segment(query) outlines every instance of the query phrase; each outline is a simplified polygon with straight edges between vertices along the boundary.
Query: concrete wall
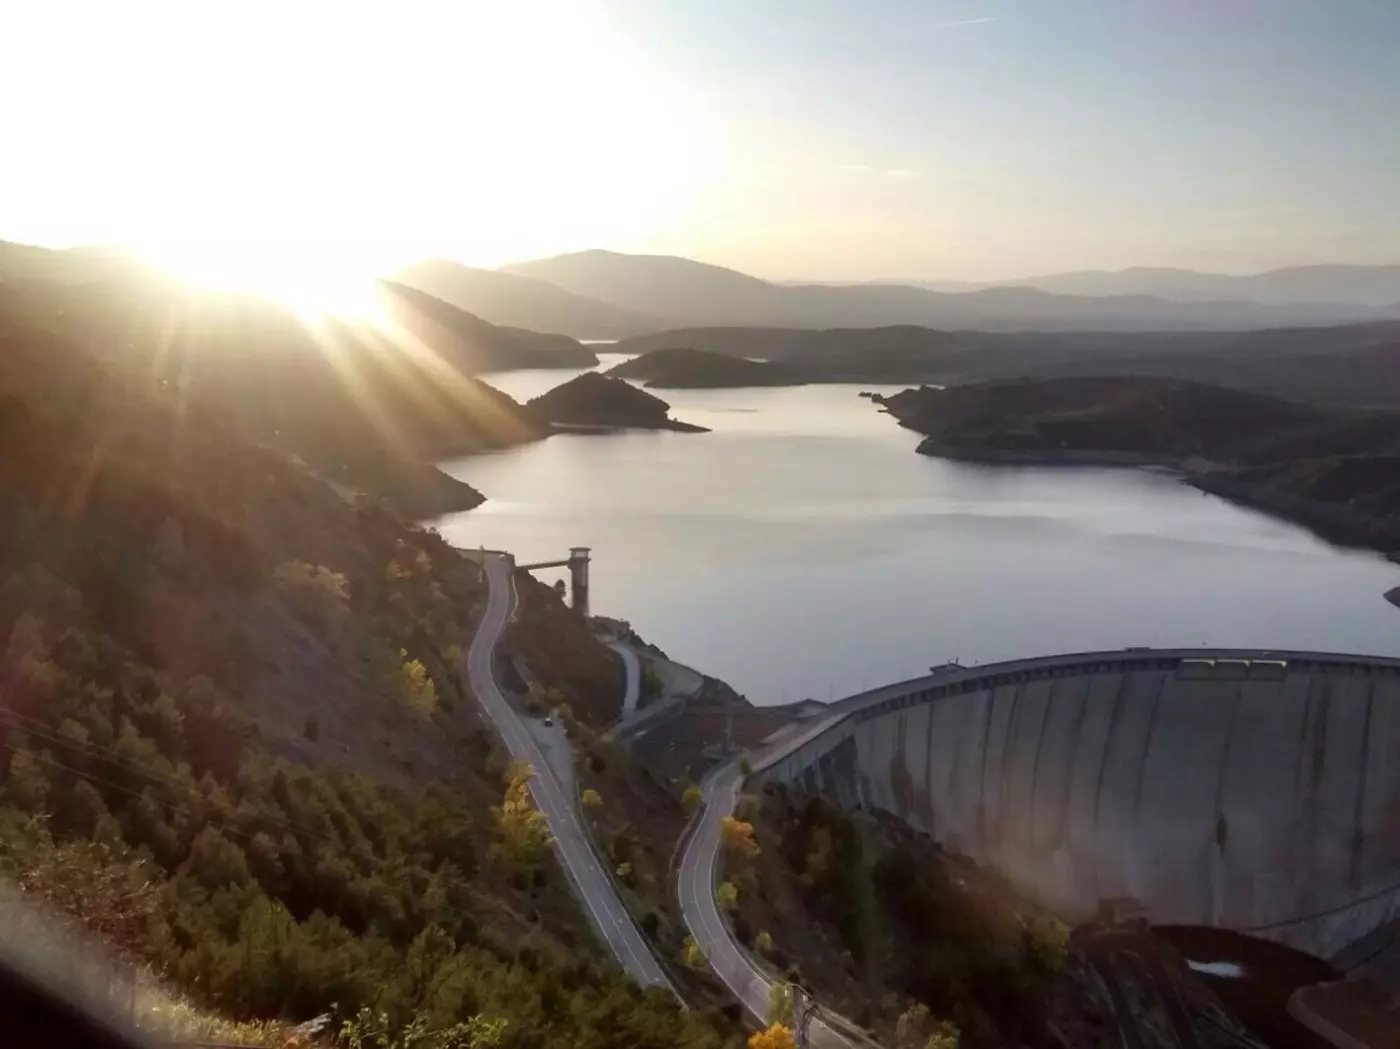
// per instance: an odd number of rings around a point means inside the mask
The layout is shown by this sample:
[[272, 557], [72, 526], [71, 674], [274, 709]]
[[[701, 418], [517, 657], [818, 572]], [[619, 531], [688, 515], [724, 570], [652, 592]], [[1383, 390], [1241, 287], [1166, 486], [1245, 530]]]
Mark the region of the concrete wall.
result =
[[1306, 653], [1133, 650], [1018, 661], [918, 679], [841, 701], [831, 717], [790, 739], [755, 768], [760, 776], [828, 792], [845, 805], [884, 808], [957, 851], [1002, 870], [1024, 891], [1074, 922], [1090, 916], [1101, 899], [1131, 897], [1157, 922], [1232, 927], [1326, 957], [1400, 913], [1400, 661]]

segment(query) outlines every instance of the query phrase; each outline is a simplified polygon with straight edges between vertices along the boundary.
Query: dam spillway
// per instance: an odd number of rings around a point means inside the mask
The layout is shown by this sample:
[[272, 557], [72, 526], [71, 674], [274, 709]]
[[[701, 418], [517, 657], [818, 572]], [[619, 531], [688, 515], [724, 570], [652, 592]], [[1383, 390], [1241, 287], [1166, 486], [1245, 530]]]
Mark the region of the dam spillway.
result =
[[1103, 901], [1133, 900], [1153, 923], [1228, 927], [1328, 958], [1395, 917], [1400, 904], [1400, 660], [1303, 652], [1134, 649], [1031, 659], [946, 671], [851, 697], [754, 766], [755, 777], [825, 793], [846, 807], [884, 809], [956, 852], [999, 870], [1026, 894], [1073, 923], [1092, 917]]

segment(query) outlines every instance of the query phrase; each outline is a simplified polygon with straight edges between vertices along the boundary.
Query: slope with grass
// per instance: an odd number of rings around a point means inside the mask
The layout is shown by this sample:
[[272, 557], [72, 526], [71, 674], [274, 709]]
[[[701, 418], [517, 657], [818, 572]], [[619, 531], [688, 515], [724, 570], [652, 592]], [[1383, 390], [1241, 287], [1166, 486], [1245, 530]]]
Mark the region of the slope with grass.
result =
[[[0, 855], [25, 890], [117, 953], [123, 971], [141, 969], [229, 1019], [296, 1021], [331, 1010], [361, 1036], [400, 1039], [415, 1025], [427, 1047], [493, 1029], [511, 1046], [721, 1046], [735, 1029], [717, 1015], [682, 1011], [665, 993], [643, 993], [613, 969], [518, 800], [518, 779], [462, 689], [462, 646], [485, 602], [480, 569], [433, 533], [410, 526], [382, 504], [335, 487], [277, 448], [249, 443], [240, 424], [204, 410], [167, 383], [149, 383], [85, 348], [33, 330], [0, 346]], [[587, 630], [549, 613], [552, 629], [518, 639], [521, 660], [551, 664], [561, 686], [573, 685], [570, 653], [587, 652]], [[526, 606], [556, 597], [528, 591]]]

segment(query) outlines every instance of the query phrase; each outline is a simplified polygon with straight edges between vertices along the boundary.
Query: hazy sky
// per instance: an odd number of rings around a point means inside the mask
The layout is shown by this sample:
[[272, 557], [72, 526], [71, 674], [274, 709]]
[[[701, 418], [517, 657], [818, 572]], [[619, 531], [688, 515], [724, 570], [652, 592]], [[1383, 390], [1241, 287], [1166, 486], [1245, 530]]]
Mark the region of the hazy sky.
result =
[[210, 276], [379, 268], [423, 254], [448, 254], [481, 265], [593, 246], [684, 254], [775, 278], [994, 278], [1084, 267], [1168, 264], [1239, 272], [1310, 261], [1400, 262], [1400, 2], [1381, 0], [447, 0], [440, 3], [47, 1], [8, 12], [0, 54], [0, 237], [48, 243], [116, 239]]

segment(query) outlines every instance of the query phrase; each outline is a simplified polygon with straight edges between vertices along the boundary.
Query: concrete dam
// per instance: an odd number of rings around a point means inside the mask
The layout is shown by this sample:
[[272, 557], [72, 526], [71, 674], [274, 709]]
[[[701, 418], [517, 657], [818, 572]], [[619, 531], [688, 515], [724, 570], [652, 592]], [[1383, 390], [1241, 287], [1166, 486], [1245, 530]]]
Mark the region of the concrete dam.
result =
[[1000, 870], [1025, 893], [1074, 924], [1093, 916], [1102, 901], [1134, 900], [1153, 923], [1216, 926], [1271, 939], [1327, 959], [1394, 918], [1400, 905], [1400, 660], [1298, 652], [1130, 649], [958, 668], [851, 697], [754, 767], [755, 777], [824, 792], [847, 807], [883, 809], [965, 856]]

